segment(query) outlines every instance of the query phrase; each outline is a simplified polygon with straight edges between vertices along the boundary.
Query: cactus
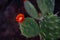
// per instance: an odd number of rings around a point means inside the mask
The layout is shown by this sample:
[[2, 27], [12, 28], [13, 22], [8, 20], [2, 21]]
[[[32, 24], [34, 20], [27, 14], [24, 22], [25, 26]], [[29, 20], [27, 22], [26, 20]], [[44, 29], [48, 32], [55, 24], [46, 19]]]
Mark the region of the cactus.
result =
[[[27, 18], [25, 18], [24, 22], [21, 23], [21, 24], [19, 24], [20, 25], [20, 30], [21, 30], [22, 35], [24, 35], [25, 37], [30, 38], [39, 35], [42, 37], [42, 40], [57, 40], [57, 38], [59, 38], [60, 37], [60, 18], [54, 14], [53, 14], [53, 11], [54, 11], [54, 5], [56, 4], [54, 3], [55, 2], [55, 0], [36, 0], [37, 1], [37, 4], [40, 10], [41, 10], [42, 16], [38, 16], [38, 13], [32, 4], [32, 3], [29, 2], [28, 0], [25, 1], [24, 3], [25, 8], [28, 14], [32, 17], [27, 17]], [[35, 21], [36, 18], [38, 20], [40, 21], [38, 23]], [[40, 24], [38, 25], [38, 24]], [[43, 18], [42, 17], [43, 17]], [[41, 18], [42, 18], [42, 19]], [[41, 19], [41, 20], [40, 19]]]
[[39, 7], [43, 15], [46, 15], [46, 13], [52, 14], [54, 10], [54, 7], [55, 3], [54, 5], [55, 0], [37, 0], [38, 7]]
[[28, 14], [32, 17], [36, 19], [39, 19], [38, 13], [35, 8], [29, 1], [25, 1], [24, 3], [25, 7], [25, 9], [28, 9], [26, 10]]
[[59, 38], [60, 36], [60, 19], [56, 16], [52, 15], [54, 16], [49, 17], [45, 17], [44, 20], [41, 21], [40, 26], [40, 34], [42, 34], [45, 40], [56, 40], [54, 39], [58, 40], [55, 38]]
[[26, 20], [20, 25], [21, 27], [20, 26], [21, 32], [22, 34], [28, 38], [36, 36], [39, 34], [39, 26], [38, 25], [33, 18], [28, 18], [30, 17], [24, 19]]

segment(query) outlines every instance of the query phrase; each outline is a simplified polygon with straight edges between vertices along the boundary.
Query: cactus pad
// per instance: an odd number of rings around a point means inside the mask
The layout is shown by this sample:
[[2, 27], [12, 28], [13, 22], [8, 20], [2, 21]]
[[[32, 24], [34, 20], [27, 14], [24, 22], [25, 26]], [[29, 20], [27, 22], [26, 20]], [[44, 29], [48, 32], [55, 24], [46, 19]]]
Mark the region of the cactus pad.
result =
[[39, 26], [38, 25], [33, 18], [25, 18], [25, 21], [23, 23], [22, 22], [20, 27], [21, 31], [22, 35], [23, 35], [28, 38], [33, 37], [39, 35]]
[[41, 32], [40, 30], [41, 35], [46, 39], [44, 40], [54, 40], [60, 37], [60, 19], [56, 16], [50, 16], [52, 17], [47, 16], [41, 21], [40, 26], [40, 28]]

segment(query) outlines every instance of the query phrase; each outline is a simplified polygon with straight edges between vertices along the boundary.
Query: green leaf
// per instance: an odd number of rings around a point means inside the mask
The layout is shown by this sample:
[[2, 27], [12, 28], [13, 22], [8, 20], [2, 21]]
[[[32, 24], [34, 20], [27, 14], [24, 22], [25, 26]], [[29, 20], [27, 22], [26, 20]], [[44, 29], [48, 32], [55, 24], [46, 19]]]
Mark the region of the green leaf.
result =
[[21, 24], [20, 28], [22, 35], [23, 35], [28, 38], [37, 36], [38, 34], [39, 36], [39, 26], [38, 25], [33, 18], [28, 18], [30, 17], [24, 19], [26, 20], [22, 23]]
[[54, 10], [54, 4], [55, 0], [37, 0], [38, 7], [39, 7], [43, 15], [45, 15], [47, 13], [51, 13], [52, 14]]
[[44, 38], [47, 40], [52, 40], [53, 39], [54, 40], [60, 37], [60, 19], [56, 16], [53, 15], [53, 16], [50, 17], [50, 16], [45, 17], [44, 20], [41, 21], [40, 26], [40, 33], [43, 37]]
[[28, 14], [32, 17], [36, 19], [38, 19], [39, 18], [38, 13], [34, 6], [28, 1], [25, 1], [24, 4], [24, 6]]

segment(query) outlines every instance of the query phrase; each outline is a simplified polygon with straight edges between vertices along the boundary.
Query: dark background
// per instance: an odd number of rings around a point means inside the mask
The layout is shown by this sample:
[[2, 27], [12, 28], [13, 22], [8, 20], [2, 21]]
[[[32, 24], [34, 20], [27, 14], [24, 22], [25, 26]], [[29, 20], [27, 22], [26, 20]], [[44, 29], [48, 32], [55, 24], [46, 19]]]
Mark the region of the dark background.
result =
[[[27, 38], [22, 35], [20, 29], [19, 31], [19, 26], [15, 19], [17, 14], [20, 13], [24, 13], [25, 17], [28, 17], [29, 16], [25, 10], [24, 7], [23, 0], [0, 0], [0, 40], [39, 40], [39, 36], [38, 36], [31, 38]], [[60, 0], [55, 0], [55, 8], [54, 13], [59, 12], [60, 12]], [[29, 0], [35, 7], [36, 8], [39, 13], [40, 11], [35, 0]], [[57, 15], [60, 16], [60, 14]]]

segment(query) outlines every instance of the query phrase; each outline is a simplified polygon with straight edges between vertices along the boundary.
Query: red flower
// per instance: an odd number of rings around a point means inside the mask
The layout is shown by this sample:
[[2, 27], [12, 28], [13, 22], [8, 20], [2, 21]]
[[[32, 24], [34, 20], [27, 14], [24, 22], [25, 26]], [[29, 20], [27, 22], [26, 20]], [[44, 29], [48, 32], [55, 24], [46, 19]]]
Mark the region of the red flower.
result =
[[24, 14], [21, 13], [16, 16], [16, 21], [20, 23], [22, 23], [24, 20]]
[[26, 1], [28, 0], [24, 0], [24, 2]]

